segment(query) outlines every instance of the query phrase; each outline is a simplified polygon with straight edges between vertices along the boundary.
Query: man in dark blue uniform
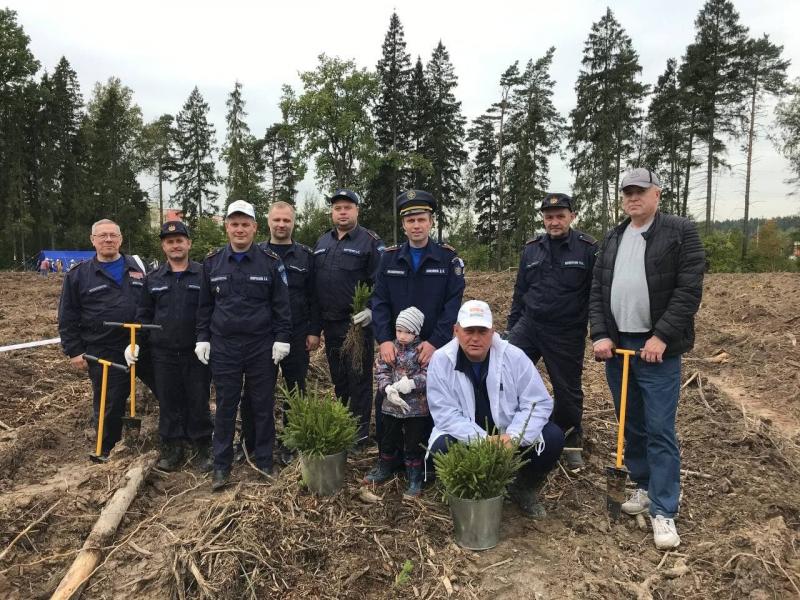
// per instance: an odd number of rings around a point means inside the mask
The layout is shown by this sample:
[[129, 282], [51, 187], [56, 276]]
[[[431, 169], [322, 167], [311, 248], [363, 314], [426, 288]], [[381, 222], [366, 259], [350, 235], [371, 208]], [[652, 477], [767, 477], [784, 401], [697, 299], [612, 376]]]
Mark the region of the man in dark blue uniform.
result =
[[[210, 446], [213, 427], [209, 410], [210, 372], [208, 366], [200, 362], [194, 352], [196, 319], [203, 265], [188, 258], [191, 245], [190, 233], [185, 224], [179, 221], [167, 221], [162, 226], [160, 234], [162, 248], [167, 260], [163, 265], [146, 277], [144, 290], [136, 316], [136, 322], [160, 324], [163, 329], [148, 331], [148, 341], [152, 356], [156, 394], [160, 400], [159, 433], [162, 447], [158, 468], [169, 472], [178, 469], [183, 459], [183, 444], [186, 440], [195, 446], [197, 465], [201, 472], [210, 472], [213, 465]], [[129, 346], [124, 351], [129, 365], [138, 359], [138, 345], [131, 354]]]
[[[118, 363], [124, 363], [124, 348], [129, 342], [128, 329], [102, 326], [104, 321], [134, 322], [137, 308], [144, 288], [144, 266], [132, 257], [120, 253], [122, 237], [118, 224], [104, 218], [92, 225], [91, 241], [96, 251], [96, 256], [71, 268], [65, 277], [58, 312], [61, 343], [74, 369], [88, 370], [93, 390], [94, 421], [98, 422], [102, 375], [102, 366], [95, 363], [88, 364], [83, 357], [85, 353]], [[101, 453], [106, 456], [121, 437], [123, 416], [130, 390], [129, 375], [110, 368], [108, 375], [106, 410]], [[152, 371], [149, 360], [143, 353], [136, 375], [153, 390]]]
[[250, 404], [253, 427], [254, 460], [258, 469], [267, 474], [272, 472], [275, 430], [273, 409], [276, 365], [290, 353], [291, 315], [285, 269], [278, 255], [254, 243], [257, 227], [252, 204], [239, 200], [229, 204], [225, 224], [229, 244], [208, 255], [204, 261], [197, 317], [197, 341], [195, 352], [200, 361], [210, 365], [217, 396], [213, 441], [214, 465], [212, 489], [217, 490], [227, 484], [233, 459], [233, 444], [236, 416], [243, 388]]
[[[359, 442], [362, 446], [368, 439], [372, 400], [373, 337], [371, 328], [372, 312], [369, 307], [355, 315], [351, 315], [354, 291], [358, 282], [373, 285], [378, 263], [385, 246], [377, 234], [358, 225], [359, 196], [351, 190], [338, 189], [329, 199], [334, 227], [319, 238], [314, 249], [314, 264], [315, 294], [321, 321], [312, 328], [312, 340], [319, 337], [321, 330], [325, 335], [325, 350], [336, 395], [359, 420]], [[351, 321], [363, 327], [365, 353], [360, 374], [353, 369], [349, 357], [342, 355], [341, 349]]]
[[598, 249], [596, 239], [570, 227], [575, 215], [573, 199], [565, 194], [548, 194], [541, 205], [546, 233], [529, 240], [524, 247], [517, 275], [511, 310], [508, 320], [509, 341], [523, 350], [534, 363], [543, 358], [553, 387], [555, 404], [552, 419], [566, 434], [564, 455], [569, 469], [576, 470], [581, 468], [583, 394], [581, 380], [588, 320], [588, 301], [594, 264]]
[[[429, 192], [418, 190], [410, 190], [397, 197], [397, 207], [407, 241], [401, 245], [388, 248], [381, 259], [372, 300], [373, 328], [382, 359], [388, 364], [394, 364], [395, 354], [393, 342], [395, 334], [395, 322], [399, 313], [407, 307], [416, 306], [424, 315], [424, 323], [420, 333], [419, 358], [421, 366], [427, 366], [433, 352], [451, 340], [465, 286], [464, 277], [464, 264], [453, 248], [446, 244], [438, 244], [430, 238], [436, 201]], [[382, 431], [379, 415], [381, 398], [376, 397], [376, 422], [379, 441]]]

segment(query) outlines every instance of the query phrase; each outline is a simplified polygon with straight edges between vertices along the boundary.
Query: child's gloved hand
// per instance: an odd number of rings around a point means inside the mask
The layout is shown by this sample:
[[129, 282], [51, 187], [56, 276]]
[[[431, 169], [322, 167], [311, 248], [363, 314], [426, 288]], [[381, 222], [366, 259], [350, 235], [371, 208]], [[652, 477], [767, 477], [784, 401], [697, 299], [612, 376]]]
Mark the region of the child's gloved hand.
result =
[[414, 381], [406, 376], [403, 376], [400, 380], [392, 384], [392, 387], [402, 394], [406, 394], [410, 392], [416, 388], [416, 385]]
[[407, 414], [410, 410], [410, 406], [400, 397], [400, 394], [396, 388], [389, 384], [385, 389], [386, 399], [385, 401], [388, 406], [399, 409], [403, 414]]

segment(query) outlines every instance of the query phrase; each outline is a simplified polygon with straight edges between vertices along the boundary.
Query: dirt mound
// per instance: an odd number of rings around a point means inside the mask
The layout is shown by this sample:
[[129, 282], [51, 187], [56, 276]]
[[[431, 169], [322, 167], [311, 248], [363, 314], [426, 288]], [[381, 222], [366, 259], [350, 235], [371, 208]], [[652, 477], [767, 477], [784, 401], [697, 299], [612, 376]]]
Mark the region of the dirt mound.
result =
[[[330, 499], [315, 498], [300, 488], [294, 468], [283, 470], [273, 484], [265, 481], [244, 464], [233, 471], [234, 487], [221, 495], [211, 494], [208, 481], [188, 464], [176, 474], [153, 472], [126, 516], [104, 563], [91, 579], [84, 598], [318, 597], [327, 598], [652, 598], [782, 598], [800, 595], [800, 495], [797, 426], [800, 415], [798, 380], [800, 320], [793, 308], [800, 280], [797, 275], [711, 275], [698, 320], [698, 345], [686, 359], [678, 426], [685, 472], [679, 526], [683, 545], [675, 552], [656, 552], [650, 532], [640, 530], [632, 518], [612, 524], [606, 516], [604, 468], [612, 463], [616, 424], [601, 366], [587, 357], [585, 383], [586, 468], [576, 476], [555, 470], [546, 488], [547, 520], [529, 522], [512, 505], [505, 506], [502, 541], [495, 549], [478, 554], [459, 549], [452, 543], [450, 517], [432, 490], [413, 503], [401, 501], [402, 479], [373, 490], [378, 497], [362, 499], [360, 481], [375, 459], [375, 451], [352, 455], [347, 489]], [[73, 373], [56, 347], [0, 354], [0, 418], [11, 430], [0, 430], [0, 551], [58, 501], [57, 507], [18, 540], [0, 563], [0, 596], [7, 598], [45, 598], [52, 592], [133, 458], [156, 445], [154, 406], [145, 414], [142, 437], [103, 466], [91, 464], [90, 389], [85, 376]], [[0, 273], [0, 344], [56, 336], [55, 315], [59, 280]], [[509, 310], [514, 273], [470, 273], [466, 297], [488, 300], [502, 325]], [[324, 357], [319, 352], [313, 361], [312, 376], [325, 381]]]

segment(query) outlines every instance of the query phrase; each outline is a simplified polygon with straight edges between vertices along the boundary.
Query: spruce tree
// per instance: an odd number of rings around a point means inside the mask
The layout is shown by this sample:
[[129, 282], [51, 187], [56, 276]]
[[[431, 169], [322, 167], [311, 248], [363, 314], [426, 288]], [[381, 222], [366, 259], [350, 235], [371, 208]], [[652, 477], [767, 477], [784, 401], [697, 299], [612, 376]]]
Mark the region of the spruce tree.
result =
[[260, 152], [263, 144], [257, 144], [246, 121], [245, 101], [242, 96], [242, 84], [237, 81], [226, 103], [228, 110], [226, 117], [227, 128], [225, 144], [222, 149], [221, 156], [227, 167], [226, 186], [228, 203], [234, 200], [245, 200], [255, 205], [259, 205], [258, 215], [264, 212], [263, 208], [264, 193], [258, 184], [259, 173], [264, 171], [263, 159]]
[[461, 176], [461, 167], [466, 159], [466, 153], [463, 148], [465, 119], [461, 113], [461, 102], [456, 100], [454, 90], [457, 84], [457, 79], [447, 50], [440, 40], [432, 54], [431, 59], [425, 67], [425, 80], [428, 88], [430, 99], [425, 118], [428, 127], [423, 146], [423, 155], [431, 162], [431, 173], [428, 181], [427, 188], [437, 200], [437, 225], [438, 240], [442, 241], [442, 231], [447, 225], [447, 211], [456, 208], [463, 191]]
[[749, 221], [750, 193], [754, 143], [757, 135], [756, 122], [765, 95], [781, 96], [787, 91], [787, 79], [786, 72], [790, 62], [782, 58], [783, 47], [773, 44], [766, 34], [760, 38], [748, 40], [745, 47], [744, 60], [744, 75], [746, 79], [750, 105], [747, 121], [746, 165], [742, 250], [741, 258], [744, 263], [747, 256], [749, 233]]
[[793, 174], [786, 182], [796, 186], [800, 186], [800, 79], [796, 79], [789, 89], [789, 96], [778, 104], [776, 108], [776, 123], [779, 129], [779, 133], [775, 140], [776, 145], [789, 162]]
[[176, 118], [177, 171], [175, 192], [173, 196], [174, 200], [179, 203], [183, 213], [190, 223], [194, 223], [198, 217], [213, 213], [213, 202], [219, 197], [215, 186], [220, 183], [213, 156], [216, 142], [215, 129], [208, 121], [209, 107], [196, 86]]
[[730, 0], [707, 0], [695, 21], [696, 33], [695, 40], [687, 50], [687, 60], [698, 107], [697, 133], [706, 145], [706, 217], [705, 232], [710, 234], [712, 217], [712, 185], [714, 168], [719, 165], [726, 148], [722, 135], [736, 135], [743, 112], [743, 104], [746, 92], [746, 80], [743, 73], [744, 65], [743, 59], [747, 30], [739, 21], [739, 15]]
[[411, 154], [411, 159], [408, 165], [408, 176], [409, 186], [417, 189], [424, 189], [432, 172], [431, 162], [425, 155], [425, 146], [429, 128], [431, 93], [422, 60], [418, 55], [411, 77], [407, 94], [409, 106], [409, 126], [410, 130], [409, 147]]
[[475, 119], [467, 134], [467, 141], [471, 143], [474, 156], [472, 163], [471, 176], [472, 190], [475, 196], [474, 210], [477, 214], [475, 233], [480, 243], [495, 247], [499, 239], [498, 225], [499, 199], [499, 167], [498, 163], [499, 149], [495, 118], [491, 114], [487, 113]]
[[[577, 105], [570, 114], [569, 147], [573, 155], [570, 165], [576, 176], [574, 189], [581, 202], [583, 217], [599, 218], [601, 232], [607, 232], [610, 216], [616, 222], [619, 218], [618, 190], [620, 175], [633, 150], [641, 117], [640, 105], [648, 88], [638, 80], [641, 70], [636, 52], [629, 37], [608, 8], [606, 13], [592, 28], [584, 47], [583, 65], [576, 83]], [[601, 198], [600, 207], [594, 206], [598, 194]]]

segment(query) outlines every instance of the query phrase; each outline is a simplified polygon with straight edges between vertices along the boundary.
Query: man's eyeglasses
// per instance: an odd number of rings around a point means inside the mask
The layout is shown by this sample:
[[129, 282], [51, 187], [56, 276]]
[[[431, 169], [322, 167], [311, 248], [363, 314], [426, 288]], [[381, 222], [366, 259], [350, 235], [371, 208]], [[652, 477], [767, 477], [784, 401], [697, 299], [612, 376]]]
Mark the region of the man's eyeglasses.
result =
[[122, 235], [116, 233], [107, 233], [103, 234], [93, 234], [93, 239], [104, 240], [114, 240], [119, 239]]

